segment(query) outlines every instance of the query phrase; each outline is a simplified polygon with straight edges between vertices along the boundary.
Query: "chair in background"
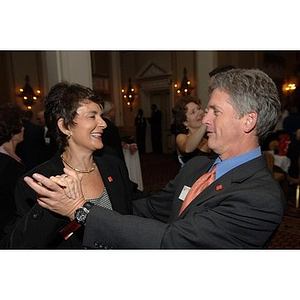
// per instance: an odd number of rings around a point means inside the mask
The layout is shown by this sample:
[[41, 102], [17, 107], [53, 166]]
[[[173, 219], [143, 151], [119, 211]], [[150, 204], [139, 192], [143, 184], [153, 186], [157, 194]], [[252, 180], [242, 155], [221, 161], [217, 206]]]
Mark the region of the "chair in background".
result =
[[273, 154], [267, 151], [266, 150], [265, 155], [266, 159], [269, 170], [272, 172], [273, 176], [277, 182], [282, 182], [280, 181], [286, 180], [286, 175], [284, 171], [280, 172], [278, 172], [274, 171], [274, 158]]
[[269, 145], [269, 150], [273, 150], [278, 149], [278, 146], [279, 144], [277, 140], [274, 140], [270, 142]]

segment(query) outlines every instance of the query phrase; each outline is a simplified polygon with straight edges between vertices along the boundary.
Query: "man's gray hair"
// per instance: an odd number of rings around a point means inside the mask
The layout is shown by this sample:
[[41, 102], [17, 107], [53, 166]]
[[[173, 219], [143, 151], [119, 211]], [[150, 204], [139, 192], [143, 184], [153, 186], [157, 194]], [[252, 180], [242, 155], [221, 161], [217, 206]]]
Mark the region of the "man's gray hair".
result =
[[104, 106], [103, 113], [101, 114], [105, 115], [111, 111], [114, 107], [114, 106], [113, 102], [109, 101], [104, 101]]
[[261, 143], [274, 129], [279, 119], [281, 108], [281, 103], [276, 85], [270, 77], [262, 71], [257, 69], [234, 69], [214, 75], [209, 86], [209, 97], [216, 88], [229, 94], [231, 103], [235, 109], [239, 117], [241, 117], [245, 114], [254, 111], [258, 113], [257, 126], [257, 135]]

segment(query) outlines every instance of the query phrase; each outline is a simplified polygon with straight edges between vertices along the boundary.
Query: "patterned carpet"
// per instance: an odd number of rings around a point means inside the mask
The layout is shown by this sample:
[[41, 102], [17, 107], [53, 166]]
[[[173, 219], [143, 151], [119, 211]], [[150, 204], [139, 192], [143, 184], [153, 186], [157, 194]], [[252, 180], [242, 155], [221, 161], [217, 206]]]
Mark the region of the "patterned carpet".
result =
[[144, 188], [144, 191], [151, 193], [154, 193], [167, 184], [170, 180], [174, 178], [180, 169], [180, 165], [177, 162], [177, 157], [172, 155], [145, 154], [140, 156], [141, 165]]
[[291, 185], [288, 201], [287, 199], [286, 211], [283, 219], [273, 239], [269, 245], [269, 249], [300, 249], [300, 208], [295, 208], [295, 188]]
[[[144, 186], [144, 190], [151, 193], [155, 193], [159, 189], [165, 186], [167, 182], [174, 178], [180, 169], [180, 166], [177, 161], [177, 157], [174, 155], [168, 155], [146, 154], [140, 156], [142, 173]], [[295, 191], [294, 187], [289, 187], [289, 197], [287, 203], [285, 215], [278, 229], [269, 245], [269, 249], [300, 249], [300, 209], [295, 209]]]

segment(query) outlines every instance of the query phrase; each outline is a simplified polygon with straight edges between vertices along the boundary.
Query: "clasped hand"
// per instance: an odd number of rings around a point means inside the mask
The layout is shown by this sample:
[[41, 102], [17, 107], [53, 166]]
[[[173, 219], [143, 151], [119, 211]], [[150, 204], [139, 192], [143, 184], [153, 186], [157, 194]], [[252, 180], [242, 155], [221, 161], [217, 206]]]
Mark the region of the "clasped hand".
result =
[[49, 178], [37, 173], [32, 174], [32, 178], [27, 176], [23, 179], [38, 195], [37, 201], [40, 206], [46, 209], [50, 210], [63, 216], [66, 216], [73, 220], [76, 209], [83, 205], [85, 203], [85, 199], [82, 192], [80, 183], [82, 179], [82, 175], [78, 174], [74, 171], [64, 168], [65, 174], [62, 175], [52, 176]]

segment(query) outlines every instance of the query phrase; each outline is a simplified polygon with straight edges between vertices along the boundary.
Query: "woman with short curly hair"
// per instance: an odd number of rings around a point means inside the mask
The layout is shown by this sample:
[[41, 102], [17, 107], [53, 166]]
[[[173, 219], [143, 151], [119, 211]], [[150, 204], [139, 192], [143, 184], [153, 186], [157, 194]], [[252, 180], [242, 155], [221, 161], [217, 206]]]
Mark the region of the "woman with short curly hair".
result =
[[[46, 176], [52, 176], [53, 180], [57, 181], [66, 188], [69, 186], [69, 176], [54, 176], [71, 170], [75, 171], [81, 177], [82, 191], [87, 200], [86, 205], [95, 205], [124, 214], [132, 214], [132, 199], [142, 193], [137, 190], [137, 184], [130, 181], [125, 163], [115, 155], [108, 154], [104, 149], [102, 138], [103, 133], [107, 126], [102, 116], [104, 102], [98, 94], [88, 87], [77, 84], [71, 84], [67, 82], [60, 82], [52, 87], [45, 99], [45, 121], [49, 131], [56, 140], [59, 150], [51, 159], [35, 167], [25, 174], [29, 176], [35, 173], [40, 173]], [[23, 175], [16, 187], [16, 213], [18, 220], [13, 224], [6, 240], [0, 246], [14, 248], [72, 248], [78, 249], [82, 248], [82, 226], [73, 235], [64, 235], [59, 232], [69, 224], [69, 218], [61, 218], [40, 207], [36, 202], [37, 194], [23, 180]], [[76, 196], [76, 192], [67, 194], [72, 198]], [[96, 156], [93, 152], [101, 150]], [[47, 238], [50, 231], [51, 238]]]

